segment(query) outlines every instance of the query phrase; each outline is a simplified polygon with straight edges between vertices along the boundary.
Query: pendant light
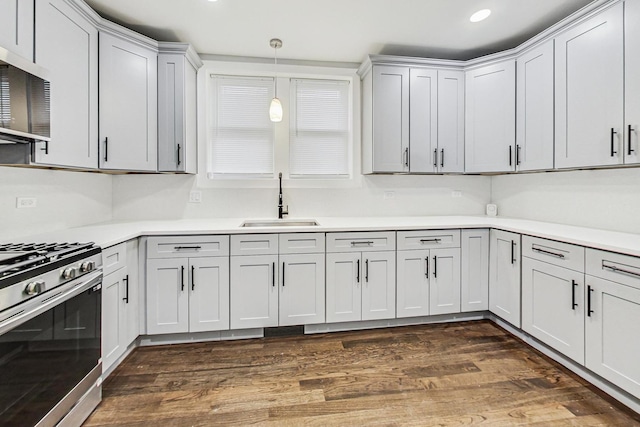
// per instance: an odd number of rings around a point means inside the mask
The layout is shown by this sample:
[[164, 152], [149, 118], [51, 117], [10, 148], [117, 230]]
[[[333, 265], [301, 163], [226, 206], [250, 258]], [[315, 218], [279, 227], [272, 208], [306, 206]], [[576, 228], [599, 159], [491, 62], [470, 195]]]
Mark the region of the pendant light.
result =
[[270, 45], [274, 50], [274, 61], [276, 69], [276, 74], [274, 78], [274, 97], [271, 101], [269, 111], [270, 120], [273, 122], [281, 122], [283, 117], [283, 110], [282, 105], [280, 101], [277, 96], [277, 49], [282, 48], [282, 40], [275, 38], [270, 40]]

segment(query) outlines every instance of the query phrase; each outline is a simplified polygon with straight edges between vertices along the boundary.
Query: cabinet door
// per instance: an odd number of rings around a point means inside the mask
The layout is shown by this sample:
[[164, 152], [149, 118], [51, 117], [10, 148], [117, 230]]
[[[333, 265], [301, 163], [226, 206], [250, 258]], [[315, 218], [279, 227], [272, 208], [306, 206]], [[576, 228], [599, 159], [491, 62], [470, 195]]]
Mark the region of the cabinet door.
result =
[[189, 293], [189, 332], [195, 332], [225, 330], [229, 329], [229, 257], [211, 257], [207, 258], [189, 258]]
[[430, 265], [429, 250], [397, 251], [397, 317], [400, 318], [429, 315], [429, 293]]
[[250, 256], [231, 256], [230, 299], [230, 329], [236, 329], [262, 328], [278, 326], [278, 288], [277, 255], [254, 255]]
[[38, 144], [35, 151], [35, 162], [42, 164], [87, 168], [98, 168], [98, 32], [94, 25], [63, 0], [36, 0], [36, 20], [38, 24], [35, 31], [36, 47], [35, 55], [36, 63], [50, 70], [51, 88], [51, 139], [46, 148]]
[[178, 333], [188, 332], [189, 326], [189, 309], [187, 275], [187, 259], [147, 259], [147, 333], [151, 335], [155, 334]]
[[102, 350], [103, 372], [107, 371], [110, 366], [123, 354], [125, 350], [123, 333], [125, 332], [122, 313], [124, 301], [123, 300], [125, 288], [125, 280], [127, 273], [127, 269], [123, 268], [104, 277], [102, 287]]
[[361, 260], [361, 253], [358, 252], [354, 253], [326, 253], [326, 319], [327, 323], [355, 321], [361, 320], [362, 314], [361, 297], [362, 299], [361, 288], [362, 277]]
[[138, 171], [157, 171], [157, 53], [141, 46], [106, 33], [100, 33], [99, 41], [100, 49], [100, 102], [100, 167], [104, 169], [116, 169]]
[[373, 66], [373, 136], [374, 145], [373, 154], [373, 172], [409, 172], [408, 152], [409, 148], [409, 69], [405, 67], [383, 66]]
[[625, 134], [626, 143], [624, 149], [624, 164], [631, 164], [640, 163], [640, 96], [640, 73], [637, 72], [640, 68], [640, 35], [640, 27], [637, 22], [640, 22], [640, 2], [636, 1], [626, 1], [624, 5], [625, 27], [625, 105]]
[[409, 145], [409, 170], [416, 173], [437, 172], [437, 165], [435, 155], [438, 144], [438, 102], [438, 96], [437, 71], [428, 69], [412, 68], [409, 71], [410, 82], [409, 107], [410, 116]]
[[490, 255], [489, 307], [491, 312], [519, 328], [521, 323], [521, 305], [520, 258], [520, 234], [497, 230], [491, 230]]
[[591, 309], [586, 319], [586, 367], [606, 379], [617, 385], [637, 398], [640, 398], [640, 364], [637, 359], [640, 352], [640, 341], [636, 327], [640, 324], [640, 289], [622, 285], [602, 279], [587, 276], [587, 292], [586, 310]]
[[430, 254], [431, 264], [430, 305], [430, 315], [456, 313], [460, 312], [461, 291], [460, 268], [460, 248], [446, 249], [432, 250]]
[[396, 284], [395, 277], [396, 273], [395, 256], [395, 252], [372, 252], [363, 254], [362, 289], [362, 320], [390, 319], [395, 318], [396, 312], [396, 303], [395, 299], [396, 291]]
[[438, 73], [438, 108], [437, 112], [438, 118], [438, 155], [435, 161], [439, 172], [446, 173], [464, 173], [465, 146], [465, 76], [463, 71], [441, 70]]
[[124, 293], [122, 297], [123, 305], [121, 316], [123, 327], [123, 339], [122, 343], [125, 349], [140, 335], [139, 318], [139, 306], [140, 302], [139, 293], [139, 262], [138, 239], [134, 239], [126, 242], [126, 274], [124, 284]]
[[622, 149], [623, 134], [624, 72], [623, 2], [619, 2], [601, 13], [568, 30], [556, 37], [556, 106], [555, 110], [556, 126], [556, 146], [555, 157], [556, 167], [563, 168], [621, 164], [623, 160]]
[[489, 230], [483, 229], [481, 230], [462, 230], [461, 249], [461, 311], [466, 312], [489, 310]]
[[466, 72], [466, 88], [465, 163], [466, 172], [504, 172], [514, 170], [515, 150], [515, 133], [516, 81], [515, 60], [510, 60], [482, 67]]
[[579, 363], [584, 364], [584, 274], [529, 258], [524, 257], [522, 263], [522, 329], [548, 345]]
[[316, 324], [325, 322], [325, 254], [289, 254], [280, 256], [280, 262], [279, 321], [280, 326]]
[[553, 169], [554, 163], [554, 48], [553, 41], [551, 40], [525, 53], [517, 59], [517, 108], [516, 169], [521, 171]]
[[34, 7], [33, 0], [0, 0], [0, 46], [33, 62]]

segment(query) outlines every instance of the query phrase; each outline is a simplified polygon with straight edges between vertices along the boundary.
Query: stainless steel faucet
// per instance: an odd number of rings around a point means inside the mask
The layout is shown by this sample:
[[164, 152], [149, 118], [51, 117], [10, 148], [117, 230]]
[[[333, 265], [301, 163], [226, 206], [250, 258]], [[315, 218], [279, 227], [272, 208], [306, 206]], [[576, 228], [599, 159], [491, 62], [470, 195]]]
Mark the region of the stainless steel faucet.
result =
[[288, 204], [285, 211], [283, 203], [282, 180], [282, 173], [279, 173], [279, 189], [278, 210], [278, 219], [283, 219], [284, 215], [288, 215]]

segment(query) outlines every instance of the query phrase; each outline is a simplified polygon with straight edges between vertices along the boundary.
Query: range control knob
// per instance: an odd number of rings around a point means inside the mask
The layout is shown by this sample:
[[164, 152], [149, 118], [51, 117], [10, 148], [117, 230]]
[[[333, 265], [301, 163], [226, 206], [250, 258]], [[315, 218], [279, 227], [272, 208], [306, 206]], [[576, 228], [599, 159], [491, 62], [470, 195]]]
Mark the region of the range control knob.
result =
[[95, 261], [85, 261], [87, 262], [83, 262], [80, 267], [80, 272], [83, 273], [90, 272], [96, 269], [96, 265]]
[[65, 279], [72, 279], [76, 277], [77, 275], [77, 270], [79, 270], [75, 267], [71, 267], [64, 270], [63, 271], [61, 275], [62, 278]]
[[33, 296], [37, 295], [43, 292], [45, 288], [45, 282], [43, 281], [36, 281], [32, 282], [29, 282], [26, 286], [24, 290], [25, 295]]

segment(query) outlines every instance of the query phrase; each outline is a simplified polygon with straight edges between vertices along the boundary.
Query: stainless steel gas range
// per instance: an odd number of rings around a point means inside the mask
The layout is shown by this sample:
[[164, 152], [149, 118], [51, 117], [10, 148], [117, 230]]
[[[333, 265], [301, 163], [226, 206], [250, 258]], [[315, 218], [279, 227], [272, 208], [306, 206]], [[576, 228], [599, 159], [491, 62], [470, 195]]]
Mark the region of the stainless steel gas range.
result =
[[48, 244], [0, 244], [0, 426], [29, 426], [80, 425], [101, 400], [101, 308], [102, 264], [101, 249], [90, 243]]

